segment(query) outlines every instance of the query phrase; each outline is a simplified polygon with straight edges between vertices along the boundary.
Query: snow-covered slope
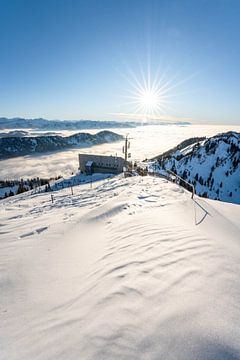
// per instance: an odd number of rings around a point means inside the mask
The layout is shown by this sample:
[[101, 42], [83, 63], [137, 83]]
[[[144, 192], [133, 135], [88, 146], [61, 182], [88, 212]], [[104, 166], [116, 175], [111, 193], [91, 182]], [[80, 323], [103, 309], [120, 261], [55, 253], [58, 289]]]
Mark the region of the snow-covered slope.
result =
[[240, 133], [234, 132], [228, 132], [226, 133], [217, 135], [202, 141], [191, 141], [189, 145], [176, 148], [158, 157], [161, 164], [162, 168], [171, 170], [186, 180], [194, 185], [197, 194], [211, 198], [240, 204]]
[[182, 188], [163, 179], [148, 177], [137, 177], [125, 179], [118, 177], [98, 183], [92, 189], [89, 185], [75, 186], [73, 197], [69, 189], [55, 192], [53, 204], [49, 194], [30, 195], [26, 193], [4, 200], [0, 204], [0, 284], [1, 288], [0, 305], [1, 318], [0, 325], [0, 359], [21, 360], [45, 359], [72, 360], [129, 359], [227, 360], [240, 358], [240, 238], [240, 207], [232, 204], [225, 204], [197, 197], [194, 202]]
[[0, 138], [0, 159], [4, 159], [8, 158], [35, 153], [39, 153], [60, 150], [73, 147], [80, 147], [93, 146], [99, 144], [107, 143], [122, 140], [123, 136], [107, 130], [98, 132], [97, 134], [82, 133], [78, 133], [70, 136], [65, 137], [57, 135], [49, 136], [40, 136], [30, 137], [32, 136], [24, 137], [6, 137]]

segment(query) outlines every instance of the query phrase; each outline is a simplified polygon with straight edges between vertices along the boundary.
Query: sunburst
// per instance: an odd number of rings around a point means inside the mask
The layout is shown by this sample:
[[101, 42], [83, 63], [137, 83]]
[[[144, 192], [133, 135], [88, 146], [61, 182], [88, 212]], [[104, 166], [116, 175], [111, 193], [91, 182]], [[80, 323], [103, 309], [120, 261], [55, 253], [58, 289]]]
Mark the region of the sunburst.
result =
[[126, 91], [130, 94], [125, 97], [129, 100], [125, 104], [129, 104], [132, 108], [132, 112], [138, 114], [142, 114], [144, 119], [143, 120], [153, 119], [159, 115], [167, 114], [171, 106], [171, 102], [170, 98], [174, 95], [169, 92], [176, 86], [169, 79], [168, 82], [165, 78], [166, 74], [164, 72], [161, 77], [159, 70], [155, 76], [151, 76], [151, 74], [149, 67], [145, 74], [141, 66], [140, 71], [140, 76], [138, 77], [133, 71], [129, 70], [130, 76], [126, 77], [131, 88]]

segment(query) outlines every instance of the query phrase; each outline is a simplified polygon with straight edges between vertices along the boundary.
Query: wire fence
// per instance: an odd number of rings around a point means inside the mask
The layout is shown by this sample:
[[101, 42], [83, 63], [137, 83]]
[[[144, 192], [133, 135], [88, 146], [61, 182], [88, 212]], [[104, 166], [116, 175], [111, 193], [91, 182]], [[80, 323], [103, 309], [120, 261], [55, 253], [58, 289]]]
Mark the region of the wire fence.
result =
[[192, 184], [188, 182], [184, 179], [170, 170], [167, 170], [167, 171], [170, 175], [174, 176], [177, 181], [174, 182], [177, 182], [180, 186], [184, 187], [184, 188], [192, 193], [192, 197], [191, 197], [193, 200], [195, 193], [195, 189], [193, 185], [194, 184]]

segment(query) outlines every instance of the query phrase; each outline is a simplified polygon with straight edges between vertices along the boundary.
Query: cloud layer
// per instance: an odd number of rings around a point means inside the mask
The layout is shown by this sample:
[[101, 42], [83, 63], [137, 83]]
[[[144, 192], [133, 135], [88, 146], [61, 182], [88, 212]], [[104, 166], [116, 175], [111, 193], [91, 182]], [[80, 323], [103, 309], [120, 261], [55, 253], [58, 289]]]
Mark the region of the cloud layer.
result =
[[[78, 168], [78, 153], [92, 153], [114, 155], [118, 154], [122, 157], [122, 141], [117, 143], [98, 145], [90, 148], [78, 149], [73, 149], [66, 151], [42, 155], [28, 156], [21, 157], [0, 161], [0, 179], [36, 177], [36, 176], [49, 178], [58, 175], [62, 175], [67, 176], [73, 172], [77, 172]], [[142, 126], [132, 129], [116, 129], [115, 131], [120, 134], [125, 135], [129, 133], [131, 144], [130, 152], [133, 160], [141, 160], [158, 155], [176, 145], [183, 140], [195, 136], [211, 136], [221, 132], [232, 130], [240, 132], [240, 126], [192, 125], [187, 126], [169, 125], [158, 125], [153, 126]]]

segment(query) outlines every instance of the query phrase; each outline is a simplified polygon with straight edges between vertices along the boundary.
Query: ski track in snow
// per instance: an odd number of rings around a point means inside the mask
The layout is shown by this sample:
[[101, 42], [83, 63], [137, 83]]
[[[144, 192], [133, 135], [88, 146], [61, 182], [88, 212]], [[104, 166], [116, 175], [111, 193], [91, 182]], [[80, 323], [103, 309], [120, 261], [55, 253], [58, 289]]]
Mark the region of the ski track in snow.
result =
[[226, 204], [234, 215], [232, 219], [228, 211], [222, 212], [223, 204], [195, 197], [197, 204], [190, 199], [191, 195], [176, 185], [159, 178], [139, 177], [125, 179], [117, 177], [99, 183], [90, 188], [89, 184], [76, 187], [72, 197], [68, 188], [54, 193], [53, 205], [48, 194], [31, 195], [25, 194], [4, 200], [0, 206], [1, 223], [0, 230], [0, 288], [3, 295], [0, 300], [0, 311], [1, 315], [0, 336], [1, 344], [0, 359], [114, 359], [210, 359], [227, 360], [240, 359], [240, 310], [239, 306], [240, 292], [239, 274], [240, 270], [239, 221], [240, 207]]

